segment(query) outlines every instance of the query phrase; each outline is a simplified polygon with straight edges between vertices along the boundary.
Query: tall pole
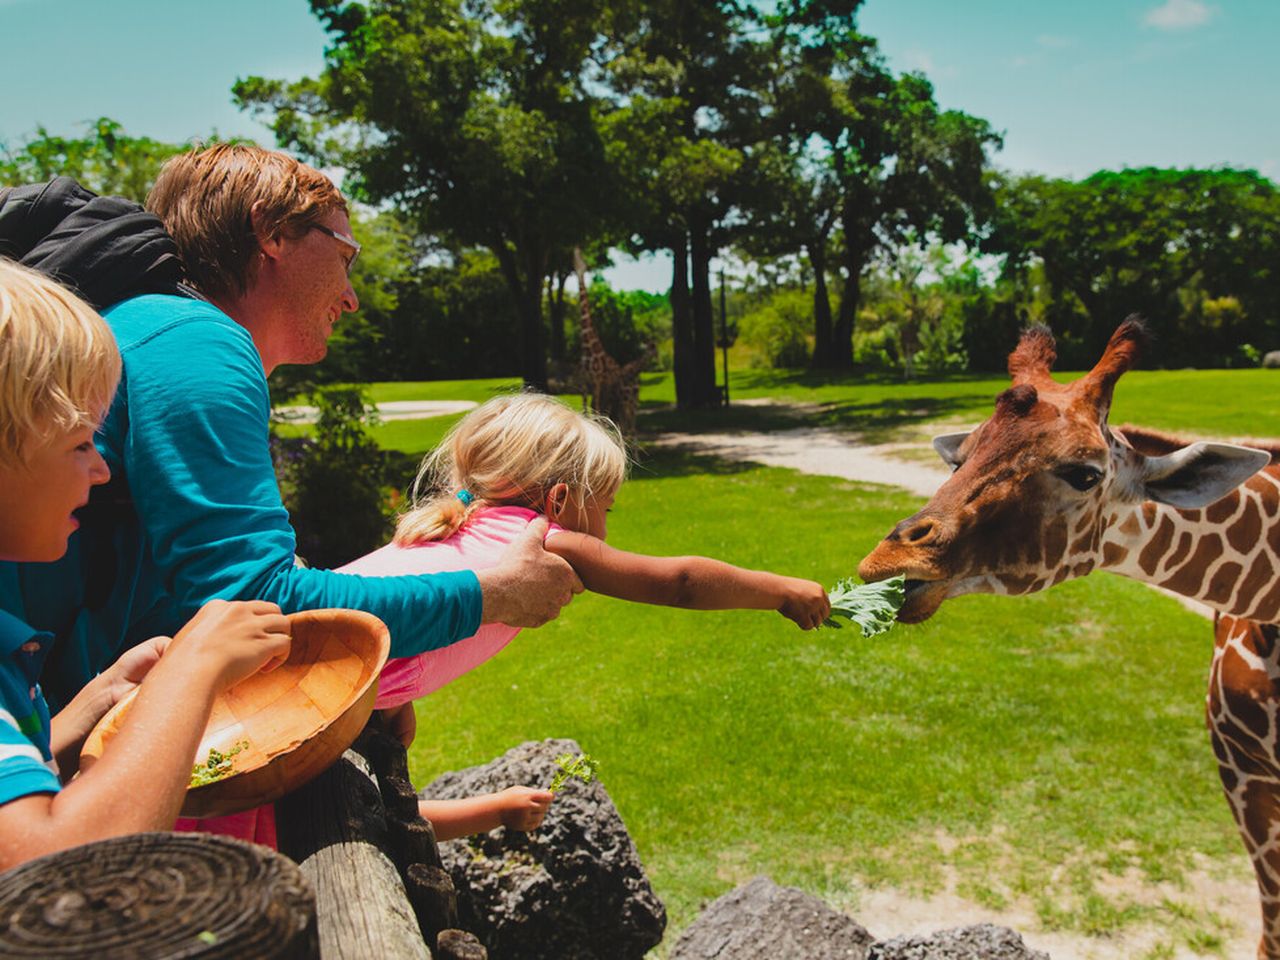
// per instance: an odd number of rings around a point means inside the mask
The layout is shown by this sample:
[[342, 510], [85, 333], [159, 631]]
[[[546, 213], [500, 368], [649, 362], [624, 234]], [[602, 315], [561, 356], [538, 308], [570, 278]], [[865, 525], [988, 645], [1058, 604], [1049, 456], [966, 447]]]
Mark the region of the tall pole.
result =
[[721, 342], [724, 373], [723, 402], [725, 406], [729, 406], [729, 382], [728, 349], [726, 297], [724, 269], [720, 268], [720, 301], [721, 323]]

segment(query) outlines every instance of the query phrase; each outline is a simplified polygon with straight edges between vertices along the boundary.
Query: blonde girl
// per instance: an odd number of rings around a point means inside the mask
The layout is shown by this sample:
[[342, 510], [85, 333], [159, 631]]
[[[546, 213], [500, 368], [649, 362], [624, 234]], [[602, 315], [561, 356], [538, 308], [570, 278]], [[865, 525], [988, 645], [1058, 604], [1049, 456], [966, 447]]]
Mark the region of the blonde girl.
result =
[[[570, 563], [588, 590], [626, 600], [694, 609], [772, 609], [808, 630], [820, 625], [830, 612], [826, 590], [816, 582], [745, 569], [702, 556], [655, 557], [618, 550], [606, 544], [608, 512], [627, 473], [627, 455], [617, 429], [606, 419], [581, 415], [550, 396], [529, 393], [495, 398], [465, 416], [424, 461], [414, 488], [414, 506], [400, 520], [392, 543], [342, 568], [343, 572], [367, 575], [401, 575], [496, 566], [508, 546], [539, 515], [550, 521], [544, 547]], [[434, 691], [495, 655], [520, 631], [502, 624], [487, 624], [473, 636], [446, 647], [389, 662], [380, 681], [378, 708], [396, 708]], [[510, 824], [506, 818], [477, 817], [456, 834], [443, 824], [438, 806], [427, 802], [422, 813], [435, 823], [438, 835], [461, 835], [477, 824]], [[531, 791], [511, 800], [523, 809], [540, 804], [542, 811], [515, 820], [536, 826], [551, 799], [544, 791]], [[539, 794], [535, 805], [528, 794]]]

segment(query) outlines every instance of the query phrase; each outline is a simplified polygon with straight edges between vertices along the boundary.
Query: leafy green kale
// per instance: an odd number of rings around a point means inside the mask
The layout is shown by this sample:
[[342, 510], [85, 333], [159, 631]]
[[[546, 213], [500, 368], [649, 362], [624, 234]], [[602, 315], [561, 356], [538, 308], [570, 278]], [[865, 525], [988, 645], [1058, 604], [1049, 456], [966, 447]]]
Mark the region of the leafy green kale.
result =
[[844, 625], [835, 618], [844, 618], [859, 626], [863, 637], [871, 637], [889, 630], [894, 624], [897, 613], [905, 601], [905, 577], [898, 576], [871, 584], [860, 584], [851, 579], [840, 580], [829, 593], [831, 605], [831, 616], [824, 622], [824, 626], [840, 628]]
[[189, 789], [206, 785], [225, 778], [233, 772], [233, 757], [250, 746], [249, 740], [241, 740], [235, 744], [224, 753], [219, 751], [215, 748], [210, 748], [206, 762], [194, 764]]
[[566, 782], [572, 778], [578, 779], [585, 783], [589, 783], [595, 779], [599, 762], [585, 754], [580, 754], [576, 758], [571, 754], [566, 753], [556, 757], [555, 763], [561, 768], [555, 775], [548, 789], [552, 794], [561, 789]]

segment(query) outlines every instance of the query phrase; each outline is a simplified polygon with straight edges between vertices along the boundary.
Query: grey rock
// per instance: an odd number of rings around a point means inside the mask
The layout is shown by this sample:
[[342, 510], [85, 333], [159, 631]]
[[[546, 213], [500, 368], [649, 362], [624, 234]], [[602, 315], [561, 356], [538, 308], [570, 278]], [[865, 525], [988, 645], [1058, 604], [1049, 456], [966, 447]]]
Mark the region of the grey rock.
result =
[[940, 931], [928, 936], [899, 937], [874, 945], [867, 960], [1050, 960], [1048, 953], [1029, 949], [1017, 932], [990, 924], [989, 923]]
[[[530, 834], [501, 828], [480, 837], [439, 844], [442, 858], [458, 892], [459, 926], [476, 934], [494, 957], [510, 960], [561, 958], [568, 960], [637, 960], [661, 941], [666, 923], [666, 910], [652, 890], [633, 843], [614, 804], [599, 781], [587, 785], [573, 779], [560, 790], [542, 826]], [[421, 796], [436, 799], [457, 799], [518, 785], [546, 788], [556, 771], [555, 756], [583, 752], [574, 740], [559, 739], [524, 743], [486, 765], [442, 775], [421, 791]]]
[[1265, 368], [1280, 368], [1280, 350], [1267, 352], [1263, 357], [1261, 365]]
[[826, 905], [823, 901], [794, 888], [779, 886], [767, 877], [760, 876], [729, 892], [710, 904], [678, 940], [669, 960], [849, 960], [867, 960], [874, 938], [860, 924]]

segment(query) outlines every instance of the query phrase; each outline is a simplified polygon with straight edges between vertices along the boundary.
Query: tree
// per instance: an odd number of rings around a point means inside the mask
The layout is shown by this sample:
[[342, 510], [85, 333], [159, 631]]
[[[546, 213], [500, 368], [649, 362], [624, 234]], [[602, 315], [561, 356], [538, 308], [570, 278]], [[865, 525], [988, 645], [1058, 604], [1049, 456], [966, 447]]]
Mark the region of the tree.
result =
[[780, 69], [772, 100], [779, 128], [786, 131], [793, 153], [830, 172], [837, 194], [839, 248], [834, 265], [842, 277], [842, 295], [829, 344], [818, 315], [812, 366], [844, 369], [852, 365], [851, 333], [861, 299], [861, 279], [880, 251], [899, 248], [914, 234], [949, 243], [972, 238], [992, 214], [993, 202], [983, 174], [989, 149], [998, 149], [1002, 140], [985, 121], [959, 111], [940, 111], [927, 78], [914, 72], [894, 77], [884, 64], [873, 40], [858, 33], [853, 19], [859, 0], [788, 0], [771, 20]]
[[411, 214], [421, 232], [448, 236], [456, 246], [486, 246], [497, 259], [520, 319], [522, 370], [527, 383], [541, 387], [547, 383], [541, 294], [553, 251], [588, 241], [601, 230], [616, 199], [595, 121], [604, 104], [588, 83], [586, 68], [598, 39], [603, 6], [596, 0], [375, 0], [370, 3], [310, 0], [331, 38], [323, 75], [292, 84], [250, 77], [233, 89], [239, 105], [272, 115], [277, 141], [319, 161], [345, 168], [351, 190], [370, 203], [395, 202]]
[[[1163, 333], [1158, 345], [1165, 362], [1228, 362], [1240, 344], [1272, 342], [1280, 335], [1280, 273], [1274, 267], [1280, 251], [1280, 194], [1270, 181], [1247, 169], [1189, 170], [1145, 168], [1098, 172], [1079, 182], [1039, 177], [1001, 179], [998, 212], [986, 249], [1006, 254], [1006, 275], [1021, 278], [1041, 270], [1051, 298], [1047, 317], [1057, 330], [1064, 363], [1086, 363], [1101, 350], [1118, 320], [1136, 311], [1154, 319]], [[1214, 303], [1232, 297], [1239, 306], [1223, 311]]]
[[673, 260], [671, 299], [677, 403], [684, 408], [715, 405], [720, 401], [715, 378], [715, 337], [710, 262], [738, 231], [743, 198], [749, 191], [749, 151], [759, 137], [758, 117], [761, 92], [772, 70], [758, 32], [759, 14], [754, 6], [730, 0], [694, 3], [677, 0], [644, 1], [614, 4], [607, 78], [618, 108], [605, 118], [611, 152], [632, 200], [625, 244], [634, 250], [670, 250]]
[[70, 176], [88, 189], [102, 195], [116, 195], [143, 203], [164, 162], [172, 156], [190, 149], [190, 145], [168, 143], [145, 137], [132, 137], [125, 134], [120, 124], [104, 116], [90, 124], [86, 136], [78, 138], [56, 136], [40, 125], [34, 137], [13, 148], [0, 141], [0, 184], [16, 184], [46, 181], [58, 176]]

